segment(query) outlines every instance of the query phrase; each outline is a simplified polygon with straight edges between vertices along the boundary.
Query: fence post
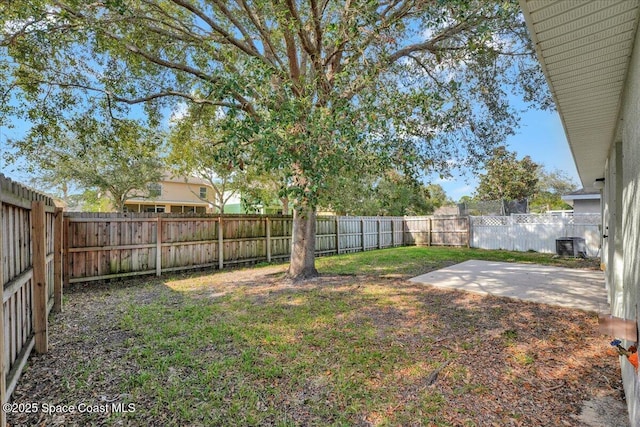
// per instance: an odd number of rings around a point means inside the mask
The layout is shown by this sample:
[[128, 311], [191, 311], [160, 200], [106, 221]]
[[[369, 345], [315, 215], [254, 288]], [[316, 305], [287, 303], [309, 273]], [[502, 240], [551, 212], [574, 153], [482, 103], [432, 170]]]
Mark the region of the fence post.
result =
[[64, 223], [63, 208], [56, 208], [54, 215], [54, 261], [54, 300], [53, 311], [57, 313], [62, 311], [62, 301], [63, 289], [62, 277], [63, 245]]
[[363, 218], [361, 218], [361, 240], [362, 252], [365, 252], [366, 248], [365, 239], [365, 222]]
[[381, 221], [379, 217], [377, 219], [377, 249], [381, 249], [382, 248], [381, 229]]
[[432, 219], [430, 216], [428, 219], [428, 246], [432, 246], [432, 228], [433, 226]]
[[162, 272], [162, 220], [160, 214], [157, 214], [156, 240], [156, 276], [161, 276]]
[[337, 216], [336, 215], [335, 222], [336, 232], [335, 234], [336, 252], [339, 256], [340, 252], [340, 245], [339, 226], [340, 225], [339, 218], [341, 217]]
[[391, 246], [392, 248], [396, 246], [395, 243], [395, 218], [392, 218], [391, 221], [390, 226], [391, 224]]
[[31, 216], [32, 267], [33, 302], [33, 315], [35, 342], [35, 350], [39, 353], [46, 353], [48, 349], [47, 293], [46, 272], [46, 231], [45, 208], [44, 200], [32, 201]]
[[62, 271], [63, 277], [63, 287], [69, 285], [70, 276], [71, 268], [71, 263], [69, 255], [70, 237], [70, 230], [71, 224], [69, 216], [64, 218], [63, 243], [63, 267]]
[[218, 266], [221, 271], [224, 267], [224, 254], [223, 239], [224, 241], [223, 234], [223, 220], [221, 216], [220, 215], [218, 222], [218, 257], [219, 259]]
[[467, 248], [470, 248], [471, 238], [471, 220], [469, 216], [466, 217], [467, 223]]
[[408, 228], [406, 221], [406, 218], [407, 217], [403, 216], [402, 221], [402, 227], [401, 225], [402, 231], [402, 242], [401, 240], [402, 246], [406, 246], [406, 238], [405, 234], [406, 232], [406, 228]]
[[267, 262], [271, 263], [271, 222], [269, 217], [268, 216], [265, 218], [266, 236], [266, 256]]
[[[4, 303], [0, 303], [0, 404], [3, 404], [7, 402], [6, 389], [6, 383], [7, 367], [5, 364], [5, 353], [4, 345], [5, 341], [4, 314]], [[2, 197], [4, 181], [4, 177], [0, 174], [0, 281], [3, 281], [4, 273], [3, 241], [4, 237], [4, 219], [3, 221], [4, 210], [2, 201]], [[0, 426], [6, 426], [6, 414], [4, 410], [0, 410]]]

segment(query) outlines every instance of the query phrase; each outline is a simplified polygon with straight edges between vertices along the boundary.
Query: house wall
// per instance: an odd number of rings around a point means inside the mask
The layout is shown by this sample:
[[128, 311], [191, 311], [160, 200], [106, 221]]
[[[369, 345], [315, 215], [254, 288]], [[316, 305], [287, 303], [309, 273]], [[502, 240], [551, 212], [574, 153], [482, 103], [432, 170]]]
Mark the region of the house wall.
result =
[[[607, 177], [613, 181], [607, 184], [606, 200], [610, 210], [613, 210], [614, 242], [608, 241], [615, 246], [609, 249], [608, 254], [607, 267], [613, 267], [607, 279], [614, 282], [608, 285], [613, 289], [612, 314], [637, 321], [640, 314], [639, 299], [640, 293], [640, 123], [638, 119], [640, 115], [640, 32], [637, 32], [625, 89], [617, 141], [613, 145], [610, 155]], [[640, 426], [640, 383], [638, 375], [628, 361], [621, 357], [621, 366], [631, 425]], [[609, 217], [609, 225], [613, 221]], [[626, 345], [633, 344], [627, 341]]]
[[[207, 187], [203, 184], [190, 184], [182, 182], [175, 182], [166, 181], [162, 182], [161, 181], [162, 189], [161, 195], [156, 199], [169, 203], [196, 203], [200, 204], [204, 203], [198, 196], [200, 187]], [[212, 189], [208, 189], [208, 192], [211, 193]], [[212, 193], [208, 195], [211, 197]]]
[[575, 200], [574, 202], [573, 209], [574, 213], [578, 214], [591, 213], [601, 213], [600, 200], [590, 200], [586, 199], [584, 200]]
[[[201, 187], [208, 187], [205, 184], [165, 181], [159, 184], [161, 184], [161, 194], [157, 198], [151, 199], [136, 198], [128, 200], [126, 205], [129, 210], [135, 212], [144, 212], [146, 207], [150, 207], [157, 206], [164, 207], [164, 212], [182, 213], [183, 211], [188, 212], [192, 209], [196, 208], [197, 212], [212, 212], [207, 203], [202, 201], [198, 196]], [[212, 189], [208, 188], [208, 197], [213, 197]]]

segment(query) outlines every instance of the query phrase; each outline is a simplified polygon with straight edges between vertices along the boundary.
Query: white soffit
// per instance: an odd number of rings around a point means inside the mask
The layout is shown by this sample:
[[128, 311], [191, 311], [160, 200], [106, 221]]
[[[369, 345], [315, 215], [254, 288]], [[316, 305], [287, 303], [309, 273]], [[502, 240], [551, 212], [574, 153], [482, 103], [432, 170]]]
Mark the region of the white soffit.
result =
[[554, 97], [580, 177], [585, 188], [591, 187], [596, 178], [602, 177], [609, 147], [614, 138], [622, 93], [636, 32], [640, 0], [520, 0], [530, 34]]

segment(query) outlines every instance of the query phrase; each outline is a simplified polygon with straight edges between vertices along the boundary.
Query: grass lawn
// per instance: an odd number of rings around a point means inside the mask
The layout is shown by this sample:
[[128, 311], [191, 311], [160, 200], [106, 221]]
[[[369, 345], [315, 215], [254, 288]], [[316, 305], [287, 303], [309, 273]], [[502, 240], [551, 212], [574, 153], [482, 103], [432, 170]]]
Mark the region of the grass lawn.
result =
[[173, 426], [422, 425], [426, 426], [585, 425], [578, 417], [583, 400], [595, 395], [621, 396], [618, 359], [608, 351], [608, 338], [597, 335], [597, 317], [592, 313], [432, 288], [406, 281], [402, 278], [468, 259], [477, 259], [584, 265], [575, 260], [555, 260], [546, 255], [439, 248], [401, 248], [318, 259], [321, 277], [296, 286], [284, 279], [285, 265], [212, 273], [205, 273], [105, 284], [88, 284], [67, 290], [63, 312], [51, 320], [50, 354], [33, 356], [13, 395], [13, 402], [55, 405], [86, 405], [98, 409], [115, 403], [136, 411], [125, 413], [108, 412], [7, 414], [10, 425], [154, 425]]
[[469, 248], [435, 247], [420, 247], [410, 246], [321, 258], [317, 259], [317, 268], [321, 273], [342, 274], [362, 274], [399, 277], [413, 277], [434, 270], [472, 259], [490, 261], [530, 263], [573, 268], [599, 268], [599, 259], [590, 259], [559, 257], [554, 255], [534, 252], [515, 252], [500, 250], [489, 250]]

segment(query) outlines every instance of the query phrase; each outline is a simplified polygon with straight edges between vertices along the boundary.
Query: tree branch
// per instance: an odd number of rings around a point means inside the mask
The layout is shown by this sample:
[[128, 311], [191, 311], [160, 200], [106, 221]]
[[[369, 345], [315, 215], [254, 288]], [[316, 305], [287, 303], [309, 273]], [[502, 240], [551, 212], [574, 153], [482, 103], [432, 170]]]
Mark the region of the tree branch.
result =
[[208, 25], [213, 31], [219, 35], [230, 44], [236, 47], [249, 56], [258, 58], [268, 64], [268, 61], [256, 48], [252, 43], [248, 45], [239, 40], [226, 31], [205, 13], [190, 3], [184, 0], [169, 0], [173, 3], [191, 12]]
[[[265, 57], [276, 62], [279, 67], [283, 70], [286, 68], [285, 66], [278, 56], [276, 47], [274, 45], [270, 35], [268, 29], [261, 20], [259, 15], [255, 13], [253, 9], [247, 4], [246, 0], [236, 0], [236, 2], [240, 1], [243, 8], [259, 34], [265, 50]], [[269, 54], [266, 54], [268, 50]]]
[[[187, 73], [192, 75], [204, 81], [206, 81], [215, 85], [222, 83], [222, 79], [211, 76], [197, 69], [191, 67], [186, 64], [176, 63], [160, 58], [145, 51], [132, 44], [128, 43], [121, 38], [110, 32], [106, 31], [106, 35], [123, 44], [124, 47], [129, 51], [146, 59], [150, 62], [163, 67]], [[239, 102], [241, 109], [255, 118], [259, 118], [252, 104], [243, 96], [237, 92], [230, 90], [230, 95]], [[184, 98], [191, 99], [191, 96], [183, 96]]]

